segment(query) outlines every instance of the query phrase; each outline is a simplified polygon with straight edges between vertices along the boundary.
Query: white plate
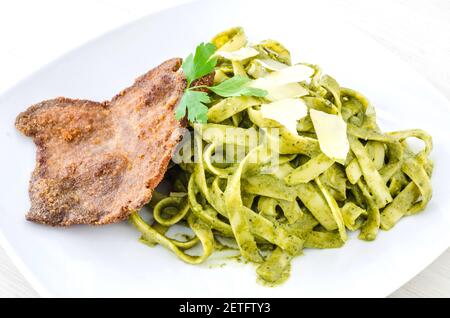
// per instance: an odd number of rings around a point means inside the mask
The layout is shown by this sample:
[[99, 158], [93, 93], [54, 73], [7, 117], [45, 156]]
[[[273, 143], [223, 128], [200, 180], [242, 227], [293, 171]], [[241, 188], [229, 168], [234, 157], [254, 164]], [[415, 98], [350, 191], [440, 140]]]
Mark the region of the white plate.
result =
[[[147, 17], [108, 34], [66, 55], [23, 81], [0, 98], [0, 146], [3, 151], [0, 160], [0, 226], [2, 243], [19, 268], [41, 294], [48, 296], [171, 296], [186, 297], [203, 296], [300, 297], [331, 296], [386, 296], [418, 273], [449, 246], [450, 170], [448, 163], [450, 151], [449, 106], [446, 100], [426, 81], [401, 61], [357, 31], [323, 15], [323, 8], [314, 8], [312, 4], [276, 1], [275, 5], [258, 1], [202, 1], [185, 5]], [[344, 248], [333, 250], [308, 250], [292, 264], [292, 277], [283, 285], [276, 288], [267, 288], [257, 284], [253, 265], [232, 263], [224, 267], [192, 266], [183, 263], [161, 247], [149, 248], [137, 242], [139, 233], [127, 223], [98, 227], [78, 226], [66, 229], [46, 227], [25, 221], [24, 216], [29, 207], [27, 188], [35, 157], [35, 148], [31, 140], [20, 135], [14, 128], [15, 116], [35, 102], [57, 96], [106, 100], [131, 83], [134, 78], [168, 58], [187, 55], [200, 41], [206, 41], [219, 30], [242, 24], [251, 39], [275, 38], [291, 49], [294, 61], [306, 61], [319, 64], [343, 85], [359, 90], [368, 96], [378, 110], [381, 126], [385, 131], [419, 127], [433, 134], [435, 147], [431, 157], [436, 161], [433, 179], [434, 197], [425, 212], [417, 216], [405, 218], [390, 232], [381, 232], [375, 242], [362, 242], [352, 236]]]

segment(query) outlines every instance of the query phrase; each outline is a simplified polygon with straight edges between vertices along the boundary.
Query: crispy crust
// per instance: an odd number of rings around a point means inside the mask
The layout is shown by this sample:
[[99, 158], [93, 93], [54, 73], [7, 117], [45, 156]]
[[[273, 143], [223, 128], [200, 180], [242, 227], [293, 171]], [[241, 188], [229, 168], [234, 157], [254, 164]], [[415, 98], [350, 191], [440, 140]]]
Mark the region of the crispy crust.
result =
[[36, 167], [31, 177], [29, 191], [32, 207], [26, 216], [27, 220], [45, 224], [63, 226], [75, 224], [105, 224], [121, 221], [150, 201], [153, 190], [163, 178], [174, 149], [182, 137], [184, 122], [175, 121], [173, 113], [184, 91], [186, 82], [180, 68], [182, 59], [171, 59], [138, 78], [132, 86], [122, 91], [110, 101], [100, 103], [86, 100], [67, 99], [62, 97], [42, 102], [32, 106], [16, 118], [16, 128], [26, 135], [32, 137], [37, 147]]

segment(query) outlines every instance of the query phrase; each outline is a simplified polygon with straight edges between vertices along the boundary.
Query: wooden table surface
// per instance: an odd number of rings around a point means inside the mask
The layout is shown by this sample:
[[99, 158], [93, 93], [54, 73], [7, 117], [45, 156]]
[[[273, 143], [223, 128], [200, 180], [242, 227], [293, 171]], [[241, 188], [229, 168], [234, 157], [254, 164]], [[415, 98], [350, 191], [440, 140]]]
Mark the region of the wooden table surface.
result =
[[[20, 79], [69, 50], [107, 31], [146, 14], [187, 1], [183, 0], [150, 1], [142, 0], [68, 0], [64, 1], [54, 0], [3, 0], [0, 6], [0, 38], [2, 42], [0, 53], [0, 93]], [[347, 0], [315, 0], [325, 3], [332, 12], [361, 30], [410, 64], [439, 89], [450, 100], [450, 0], [377, 0], [369, 1]], [[390, 297], [450, 297], [450, 248], [416, 277], [393, 293]], [[39, 296], [18, 271], [0, 246], [0, 297], [35, 297]]]

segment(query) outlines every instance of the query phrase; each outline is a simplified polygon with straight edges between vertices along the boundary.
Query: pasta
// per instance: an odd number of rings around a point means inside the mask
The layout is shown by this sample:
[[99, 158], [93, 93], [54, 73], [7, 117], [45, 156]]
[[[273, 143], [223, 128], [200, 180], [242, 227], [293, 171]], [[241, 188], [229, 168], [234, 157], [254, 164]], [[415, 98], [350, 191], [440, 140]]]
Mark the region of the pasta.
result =
[[[160, 244], [173, 252], [183, 261], [190, 264], [201, 264], [218, 248], [223, 246], [221, 238], [232, 239], [243, 258], [258, 265], [257, 274], [259, 278], [272, 284], [280, 283], [288, 277], [292, 258], [302, 254], [303, 248], [339, 248], [345, 244], [348, 231], [359, 231], [359, 239], [370, 241], [376, 238], [380, 229], [389, 230], [402, 218], [422, 211], [430, 200], [432, 193], [430, 181], [433, 165], [429, 157], [432, 147], [431, 137], [425, 132], [418, 129], [383, 133], [377, 125], [374, 108], [363, 95], [351, 89], [342, 87], [331, 77], [323, 74], [318, 65], [298, 64], [311, 69], [310, 80], [283, 84], [274, 74], [291, 66], [291, 53], [281, 44], [272, 40], [249, 44], [242, 28], [234, 28], [218, 34], [211, 42], [222, 52], [215, 70], [215, 82], [219, 83], [235, 75], [246, 76], [260, 83], [268, 79], [280, 81], [278, 87], [267, 86], [269, 95], [264, 98], [242, 96], [223, 98], [213, 94], [208, 113], [208, 123], [201, 125], [192, 125], [190, 131], [193, 138], [192, 155], [197, 161], [174, 164], [166, 176], [173, 192], [167, 195], [158, 194], [152, 199], [153, 222], [145, 222], [136, 211], [129, 219], [142, 234], [141, 241], [149, 245]], [[309, 111], [314, 110], [333, 115], [345, 124], [349, 149], [345, 159], [332, 158], [324, 154], [325, 141], [320, 139], [310, 114], [297, 121], [297, 134], [291, 132], [274, 120], [264, 117], [261, 112], [261, 105], [281, 98], [301, 99]], [[165, 235], [171, 226], [183, 226], [192, 230], [191, 237], [183, 242]], [[419, 138], [425, 146], [418, 152], [413, 152], [406, 142], [409, 138]], [[222, 152], [233, 160], [227, 163], [217, 162], [215, 155]], [[203, 248], [202, 255], [192, 255], [187, 251], [197, 245]]]

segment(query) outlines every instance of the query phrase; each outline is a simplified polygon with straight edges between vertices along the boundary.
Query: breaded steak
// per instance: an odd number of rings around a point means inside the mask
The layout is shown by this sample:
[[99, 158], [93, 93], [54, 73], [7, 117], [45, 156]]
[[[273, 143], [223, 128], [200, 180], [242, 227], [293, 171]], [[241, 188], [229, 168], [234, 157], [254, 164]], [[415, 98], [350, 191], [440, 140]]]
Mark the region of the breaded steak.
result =
[[106, 224], [126, 219], [129, 215], [150, 201], [154, 189], [163, 178], [174, 149], [182, 137], [184, 123], [174, 119], [174, 111], [187, 84], [180, 68], [182, 59], [170, 59], [137, 79], [132, 86], [122, 91], [110, 101], [100, 103], [95, 101], [60, 98], [44, 101], [32, 106], [16, 118], [16, 128], [27, 136], [32, 137], [37, 147], [36, 167], [31, 177], [29, 191], [32, 206], [26, 216], [28, 220], [44, 224], [65, 226], [75, 224]]

